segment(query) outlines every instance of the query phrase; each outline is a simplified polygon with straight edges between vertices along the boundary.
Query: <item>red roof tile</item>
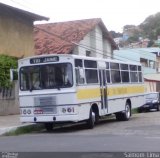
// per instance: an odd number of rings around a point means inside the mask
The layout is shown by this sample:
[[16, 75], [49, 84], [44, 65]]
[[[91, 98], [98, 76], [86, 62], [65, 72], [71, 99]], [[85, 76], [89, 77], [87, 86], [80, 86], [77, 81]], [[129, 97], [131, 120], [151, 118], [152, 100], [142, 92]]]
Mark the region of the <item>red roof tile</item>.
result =
[[115, 49], [117, 48], [115, 43], [109, 33], [105, 26], [100, 18], [95, 18], [97, 19], [90, 19], [73, 21], [65, 22], [54, 23], [42, 24], [35, 25], [34, 33], [35, 49], [35, 54], [39, 55], [42, 54], [53, 54], [51, 53], [60, 54], [66, 54], [71, 53], [71, 52], [74, 48], [77, 45], [74, 43], [79, 43], [85, 36], [86, 35], [98, 25], [101, 27], [104, 33], [105, 37], [109, 39], [112, 45], [113, 49]]

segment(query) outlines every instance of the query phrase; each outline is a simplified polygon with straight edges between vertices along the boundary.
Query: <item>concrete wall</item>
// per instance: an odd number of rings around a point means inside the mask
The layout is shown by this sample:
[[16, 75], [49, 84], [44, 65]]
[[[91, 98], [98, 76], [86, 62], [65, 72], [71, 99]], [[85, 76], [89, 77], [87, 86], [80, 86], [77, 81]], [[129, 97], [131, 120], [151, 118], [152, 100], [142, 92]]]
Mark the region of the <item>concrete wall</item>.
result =
[[19, 110], [18, 95], [18, 85], [16, 81], [14, 84], [14, 87], [13, 88], [8, 90], [6, 89], [1, 89], [0, 94], [0, 114], [1, 116], [6, 115], [19, 114]]
[[86, 50], [91, 51], [91, 55], [89, 55], [93, 57], [106, 58], [112, 56], [112, 51], [111, 44], [108, 40], [103, 38], [103, 33], [100, 27], [98, 25], [96, 28], [86, 35], [83, 39], [84, 40], [81, 40], [79, 44], [80, 46], [75, 47], [73, 51], [73, 54], [82, 55], [86, 56]]
[[10, 56], [19, 57], [23, 57], [30, 56], [34, 54], [34, 50], [33, 31], [33, 22], [30, 20], [22, 18], [20, 14], [19, 16], [13, 14], [13, 15], [6, 11], [4, 12], [0, 11], [0, 54], [6, 54]]

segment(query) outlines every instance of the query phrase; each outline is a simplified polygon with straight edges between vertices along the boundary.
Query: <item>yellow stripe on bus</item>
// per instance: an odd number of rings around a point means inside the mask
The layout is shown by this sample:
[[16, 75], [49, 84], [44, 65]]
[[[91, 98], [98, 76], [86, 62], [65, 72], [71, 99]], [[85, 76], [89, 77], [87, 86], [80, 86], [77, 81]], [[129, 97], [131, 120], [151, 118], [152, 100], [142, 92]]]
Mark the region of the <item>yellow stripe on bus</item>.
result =
[[145, 87], [143, 86], [133, 86], [129, 87], [123, 87], [109, 88], [108, 91], [108, 96], [122, 95], [133, 94], [140, 93], [144, 93], [145, 91]]
[[[137, 93], [137, 94], [140, 93], [144, 93], [145, 91], [145, 87], [143, 86], [130, 86], [126, 87], [116, 87], [108, 88], [108, 92], [107, 92], [109, 97], [111, 97], [121, 95], [125, 95], [129, 94], [127, 95], [133, 94], [133, 95]], [[79, 89], [77, 93], [77, 99], [91, 99], [100, 97], [100, 89], [98, 88], [94, 88], [90, 89], [92, 88], [88, 89], [87, 88], [83, 89]]]
[[77, 99], [88, 99], [100, 97], [100, 89], [99, 88], [95, 88], [89, 89], [85, 88], [87, 89], [79, 89], [77, 93]]

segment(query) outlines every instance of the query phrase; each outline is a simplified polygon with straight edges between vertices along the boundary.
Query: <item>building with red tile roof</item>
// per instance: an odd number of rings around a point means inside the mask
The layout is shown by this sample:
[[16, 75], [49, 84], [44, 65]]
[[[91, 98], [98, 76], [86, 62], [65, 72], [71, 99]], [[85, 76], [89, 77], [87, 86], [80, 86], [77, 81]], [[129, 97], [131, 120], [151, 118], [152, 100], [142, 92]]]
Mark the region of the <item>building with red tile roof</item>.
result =
[[35, 25], [34, 33], [35, 49], [35, 53], [36, 55], [45, 54], [77, 54], [82, 55], [103, 57], [112, 56], [112, 54], [113, 50], [118, 49], [116, 44], [110, 35], [107, 29], [104, 24], [100, 18], [96, 18], [94, 19], [90, 19], [71, 21], [65, 22], [53, 23], [41, 24]]

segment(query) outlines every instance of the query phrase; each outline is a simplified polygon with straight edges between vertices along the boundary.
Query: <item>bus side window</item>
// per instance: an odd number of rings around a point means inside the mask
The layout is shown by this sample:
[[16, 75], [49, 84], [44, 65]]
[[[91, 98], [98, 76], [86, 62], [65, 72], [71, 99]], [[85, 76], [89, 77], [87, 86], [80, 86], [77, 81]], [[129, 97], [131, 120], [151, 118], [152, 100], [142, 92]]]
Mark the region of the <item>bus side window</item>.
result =
[[130, 74], [131, 82], [133, 83], [138, 82], [138, 78], [137, 65], [130, 65]]
[[84, 84], [84, 72], [83, 68], [77, 68], [75, 69], [76, 75], [76, 83], [79, 84]]
[[112, 82], [110, 80], [110, 71], [108, 70], [106, 70], [106, 75], [107, 83], [108, 83]]
[[130, 82], [129, 77], [129, 68], [128, 64], [120, 64], [121, 74], [121, 78], [123, 83], [127, 83]]
[[111, 73], [111, 77], [112, 83], [121, 83], [121, 79], [120, 72], [119, 63], [110, 63]]
[[82, 59], [75, 59], [75, 70], [76, 78], [76, 82], [77, 86], [79, 84], [84, 84], [85, 79], [84, 81], [85, 74], [84, 76], [83, 62]]

